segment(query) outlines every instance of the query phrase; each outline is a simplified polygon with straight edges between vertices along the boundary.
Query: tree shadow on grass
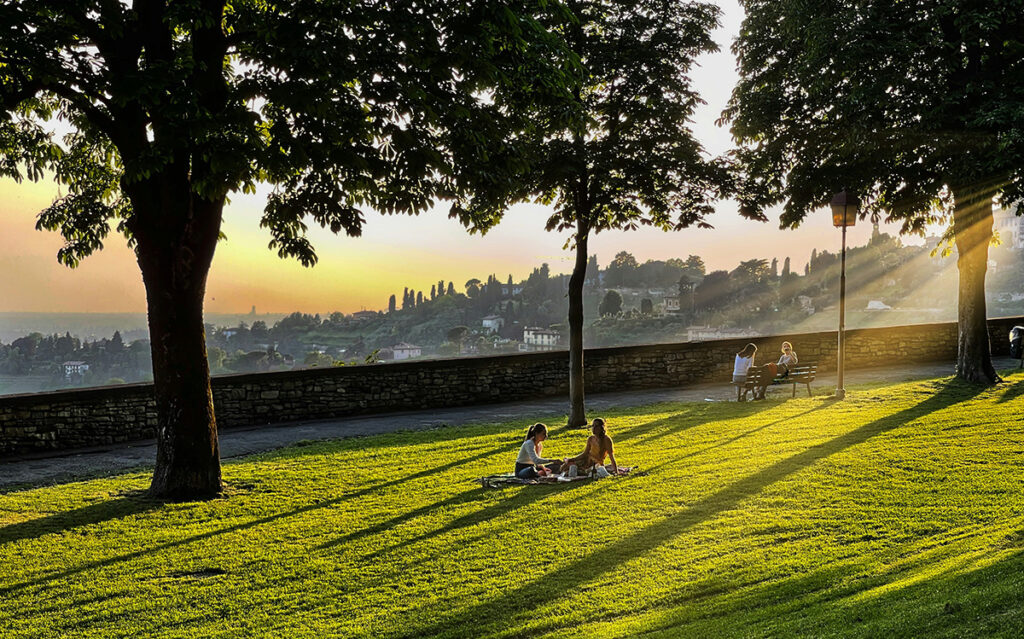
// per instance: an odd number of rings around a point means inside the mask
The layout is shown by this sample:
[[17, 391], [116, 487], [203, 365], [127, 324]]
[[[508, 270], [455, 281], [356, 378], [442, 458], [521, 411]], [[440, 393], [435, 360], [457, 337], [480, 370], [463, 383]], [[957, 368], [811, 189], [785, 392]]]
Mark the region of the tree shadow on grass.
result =
[[997, 400], [997, 403], [1005, 403], [1016, 399], [1024, 395], [1024, 379], [1021, 379], [1011, 384], [1002, 392]]
[[[710, 609], [696, 613], [685, 607], [698, 599], [691, 596], [676, 597], [659, 606], [666, 611], [653, 626], [636, 636], [650, 639], [699, 634], [702, 629], [726, 625], [743, 627], [749, 635], [807, 636], [921, 637], [926, 636], [1021, 636], [1024, 620], [1019, 604], [1020, 575], [1024, 570], [1024, 553], [1018, 551], [981, 568], [970, 558], [923, 579], [915, 579], [915, 572], [929, 567], [935, 560], [956, 555], [958, 549], [946, 548], [936, 557], [929, 553], [918, 561], [894, 571], [878, 574], [849, 563], [826, 566], [808, 574], [749, 587], [743, 592]], [[733, 588], [742, 590], [747, 584], [737, 583]], [[906, 585], [898, 584], [901, 579], [909, 579]]]
[[826, 407], [831, 404], [823, 403], [815, 407], [797, 414], [783, 417], [747, 430], [726, 439], [685, 454], [671, 458], [646, 470], [652, 472], [669, 465], [674, 464], [682, 460], [694, 457], [718, 448], [722, 448], [763, 430], [801, 418], [811, 413]]
[[446, 499], [430, 503], [369, 526], [352, 531], [316, 546], [317, 551], [356, 541], [369, 536], [379, 534], [442, 508], [461, 505], [481, 500], [487, 490], [478, 486], [478, 488], [458, 493]]
[[[136, 551], [92, 562], [23, 582], [0, 587], [0, 597], [36, 585], [40, 585], [95, 569], [101, 568], [180, 546], [226, 534], [237, 532], [338, 504], [344, 501], [358, 498], [386, 488], [397, 486], [410, 481], [450, 470], [510, 449], [508, 443], [490, 448], [470, 457], [456, 459], [444, 464], [346, 493], [340, 496], [246, 522], [206, 532]], [[77, 510], [85, 510], [85, 514], [74, 511], [51, 516], [50, 528], [54, 530], [70, 516], [75, 522], [84, 517], [91, 517], [94, 524], [103, 521], [102, 514], [130, 508], [117, 500]], [[32, 530], [28, 522], [14, 525], [13, 537], [19, 531]], [[164, 502], [153, 500], [146, 510], [156, 508]], [[113, 511], [103, 507], [107, 503], [114, 503]], [[127, 516], [131, 512], [125, 512], [122, 516]], [[296, 450], [292, 454], [302, 454]], [[116, 518], [111, 515], [105, 519]]]
[[[734, 614], [744, 616], [742, 626], [749, 630], [753, 618], [777, 619], [780, 614], [787, 614], [794, 608], [804, 608], [811, 603], [826, 605], [830, 602], [852, 594], [849, 588], [835, 589], [836, 584], [851, 583], [858, 573], [858, 567], [848, 563], [834, 563], [812, 573], [771, 580], [740, 580], [733, 578], [711, 576], [696, 584], [684, 584], [680, 592], [639, 609], [630, 610], [629, 616], [661, 613], [648, 629], [632, 636], [641, 637], [658, 637], [663, 633], [690, 636], [730, 636], [721, 630]], [[611, 612], [592, 619], [589, 623], [613, 622], [621, 616]], [[696, 632], [702, 623], [716, 628], [717, 632]], [[700, 609], [701, 604], [720, 598], [724, 599], [708, 608]]]
[[943, 635], [948, 636], [1020, 636], [1024, 625], [1020, 605], [1020, 576], [1024, 569], [1024, 555], [1018, 552], [986, 567], [944, 574], [901, 588], [894, 589], [871, 600], [849, 606], [847, 616], [849, 620], [867, 625], [862, 636], [914, 637]]
[[59, 533], [80, 527], [118, 519], [155, 510], [163, 505], [163, 501], [146, 498], [143, 494], [110, 499], [70, 510], [56, 513], [5, 526], [0, 529], [0, 545], [12, 543], [25, 539], [37, 538], [50, 534]]
[[[646, 441], [702, 425], [710, 421], [719, 421], [723, 417], [716, 415], [708, 415], [716, 404], [709, 404], [672, 405], [663, 405], [663, 409], [648, 414], [663, 414], [667, 412], [672, 412], [670, 416], [657, 420], [641, 423], [623, 430], [616, 430], [613, 422], [609, 423], [609, 433], [615, 440], [626, 440], [645, 435], [668, 426], [673, 426], [644, 439]], [[727, 419], [743, 419], [771, 407], [767, 405], [750, 403], [740, 405], [730, 405], [732, 410]]]
[[[672, 412], [668, 417], [640, 423], [625, 429], [619, 430], [615, 428], [614, 419], [627, 416], [612, 415], [608, 419], [609, 434], [617, 443], [628, 442], [635, 444], [645, 444], [701, 426], [712, 421], [720, 421], [724, 419], [742, 419], [776, 406], [750, 403], [732, 406], [732, 412], [727, 416], [708, 414], [714, 411], [714, 405], [698, 404], [661, 403], [659, 410], [649, 411], [644, 414], [661, 414]], [[584, 433], [583, 429], [573, 428], [562, 428], [559, 432]]]
[[[464, 609], [455, 615], [399, 635], [403, 637], [434, 636], [477, 636], [487, 631], [510, 627], [532, 614], [535, 608], [558, 600], [581, 584], [595, 580], [625, 563], [649, 552], [689, 529], [737, 506], [744, 500], [759, 493], [767, 487], [823, 459], [904, 425], [908, 422], [972, 398], [983, 391], [984, 387], [955, 382], [947, 383], [933, 395], [919, 404], [874, 421], [766, 467], [700, 500], [681, 512], [642, 528], [632, 535], [609, 544], [543, 576], [492, 599]], [[556, 627], [540, 629], [540, 632], [556, 630]]]
[[102, 568], [199, 541], [252, 528], [288, 517], [295, 516], [339, 503], [343, 497], [327, 500], [246, 522], [194, 535], [177, 540], [96, 561], [89, 562], [75, 567], [41, 576], [33, 579], [0, 587], [0, 597], [34, 586], [44, 584], [76, 575], [91, 570]]
[[[511, 497], [482, 509], [465, 514], [441, 526], [385, 548], [380, 549], [362, 558], [365, 561], [379, 560], [385, 555], [420, 542], [426, 541], [445, 534], [453, 533], [465, 528], [477, 525], [498, 517], [505, 517], [518, 510], [554, 495], [562, 495], [580, 488], [590, 483], [584, 480], [559, 484], [531, 486], [524, 486]], [[334, 542], [325, 545], [335, 545]]]
[[[508, 417], [499, 415], [456, 424], [442, 423], [429, 428], [419, 428], [411, 426], [407, 429], [381, 433], [343, 436], [333, 439], [316, 440], [308, 444], [321, 444], [332, 452], [344, 450], [365, 450], [404, 446], [414, 443], [452, 442], [473, 437], [483, 437], [506, 432], [516, 437], [521, 437], [531, 425], [539, 421], [548, 425], [550, 434], [581, 431], [563, 424], [565, 415], [552, 412], [549, 408], [538, 412], [518, 411], [517, 415]], [[634, 417], [659, 414], [680, 406], [679, 402], [661, 402], [656, 404], [633, 407], [625, 406], [614, 406], [603, 412], [615, 418], [627, 416]], [[297, 454], [309, 454], [293, 445], [274, 451], [268, 451], [267, 455], [288, 457]], [[511, 424], [513, 428], [504, 428]], [[515, 407], [509, 407], [510, 412]]]

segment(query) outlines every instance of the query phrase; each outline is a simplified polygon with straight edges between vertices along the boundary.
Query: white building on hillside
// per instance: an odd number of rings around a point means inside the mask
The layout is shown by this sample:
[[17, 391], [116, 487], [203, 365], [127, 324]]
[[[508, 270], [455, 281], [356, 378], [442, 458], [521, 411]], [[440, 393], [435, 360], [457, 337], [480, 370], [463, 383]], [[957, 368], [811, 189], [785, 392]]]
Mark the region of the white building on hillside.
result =
[[1011, 207], [995, 209], [993, 213], [994, 229], [999, 234], [1001, 242], [1015, 249], [1024, 249], [1024, 216], [1016, 215], [1018, 204]]
[[482, 318], [482, 327], [490, 333], [497, 333], [504, 325], [504, 318], [497, 315], [490, 315]]
[[550, 351], [555, 350], [558, 346], [562, 335], [557, 331], [535, 327], [525, 327], [523, 334], [523, 342], [519, 347], [521, 351], [533, 352], [538, 351]]
[[402, 360], [419, 357], [422, 355], [422, 348], [408, 343], [403, 342], [393, 346], [392, 348], [394, 360]]
[[393, 346], [392, 348], [394, 360], [402, 360], [419, 357], [422, 355], [422, 348], [418, 346], [403, 342]]
[[671, 314], [679, 313], [681, 310], [680, 298], [677, 296], [666, 296], [664, 299], [664, 309], [666, 313]]
[[89, 370], [89, 365], [82, 361], [66, 361], [62, 364], [65, 377], [70, 377], [73, 375], [80, 375]]

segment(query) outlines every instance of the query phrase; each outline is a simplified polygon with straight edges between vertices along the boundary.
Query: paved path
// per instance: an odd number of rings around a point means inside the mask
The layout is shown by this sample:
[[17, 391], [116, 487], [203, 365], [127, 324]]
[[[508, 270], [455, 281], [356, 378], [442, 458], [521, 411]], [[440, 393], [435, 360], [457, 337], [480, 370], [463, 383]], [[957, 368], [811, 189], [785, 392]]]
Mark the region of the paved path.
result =
[[[226, 459], [286, 446], [301, 441], [330, 439], [463, 424], [520, 420], [525, 423], [538, 420], [554, 422], [568, 414], [565, 397], [510, 403], [337, 419], [295, 422], [258, 427], [226, 429], [220, 435], [221, 455]], [[38, 485], [68, 481], [77, 478], [117, 472], [151, 465], [155, 457], [155, 443], [151, 440], [85, 449], [38, 454], [0, 462], [0, 493], [26, 484]], [[662, 402], [713, 401], [735, 400], [735, 388], [724, 384], [693, 386], [681, 389], [666, 389], [596, 394], [587, 397], [588, 412], [598, 413], [609, 408], [639, 406]], [[952, 375], [952, 366], [948, 364], [892, 367], [848, 372], [846, 385], [882, 381], [901, 381]], [[836, 383], [834, 374], [820, 376], [812, 387], [818, 394], [830, 392]], [[1016, 367], [1016, 360], [999, 359], [995, 367], [1002, 369]], [[786, 386], [772, 390], [789, 393], [792, 387]]]

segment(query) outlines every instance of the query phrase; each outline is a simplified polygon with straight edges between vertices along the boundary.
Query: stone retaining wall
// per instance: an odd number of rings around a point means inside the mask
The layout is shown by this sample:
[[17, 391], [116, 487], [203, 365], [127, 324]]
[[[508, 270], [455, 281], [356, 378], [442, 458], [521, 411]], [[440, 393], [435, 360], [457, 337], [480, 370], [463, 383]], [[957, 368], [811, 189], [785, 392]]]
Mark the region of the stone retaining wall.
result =
[[[374, 365], [215, 377], [212, 382], [218, 425], [222, 428], [408, 410], [415, 410], [526, 399], [568, 393], [568, 355], [565, 351], [472, 358], [401, 362]], [[0, 397], [0, 457], [41, 450], [66, 449], [151, 438], [156, 420], [151, 384], [133, 384], [110, 387]], [[586, 350], [586, 390], [591, 393], [680, 386], [730, 379], [734, 354], [749, 340], [758, 345], [760, 362], [775, 361], [781, 341], [792, 341], [802, 363], [816, 361], [822, 371], [835, 369], [836, 331], [755, 338]], [[956, 323], [939, 323], [847, 331], [847, 367], [858, 368], [918, 362], [955, 361], [957, 346]], [[1008, 353], [1008, 329], [1024, 322], [1022, 317], [989, 320], [994, 355]]]

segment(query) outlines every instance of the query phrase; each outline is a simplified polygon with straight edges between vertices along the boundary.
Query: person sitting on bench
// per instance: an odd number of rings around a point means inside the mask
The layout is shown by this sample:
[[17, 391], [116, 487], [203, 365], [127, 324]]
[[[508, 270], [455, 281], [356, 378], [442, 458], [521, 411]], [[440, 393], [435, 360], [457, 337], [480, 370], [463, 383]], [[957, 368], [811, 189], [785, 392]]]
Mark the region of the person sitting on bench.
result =
[[753, 365], [757, 347], [752, 343], [748, 343], [736, 356], [734, 362], [734, 369], [732, 377], [733, 384], [737, 385], [737, 401], [744, 401], [746, 398], [746, 391], [744, 390], [749, 370]]
[[787, 377], [790, 371], [791, 367], [796, 365], [798, 361], [796, 354], [790, 342], [786, 341], [782, 343], [781, 350], [782, 354], [777, 363], [771, 363], [765, 364], [762, 368], [762, 373], [760, 379], [760, 386], [755, 390], [754, 399], [766, 399], [766, 390], [776, 377], [782, 378]]
[[525, 439], [519, 451], [515, 466], [515, 476], [521, 479], [528, 479], [547, 476], [559, 470], [561, 465], [561, 461], [546, 459], [541, 456], [543, 442], [548, 436], [547, 426], [542, 423], [537, 423], [529, 428]]
[[782, 354], [777, 363], [778, 369], [778, 377], [784, 377], [788, 376], [790, 369], [798, 363], [798, 358], [790, 342], [784, 341], [781, 348]]

